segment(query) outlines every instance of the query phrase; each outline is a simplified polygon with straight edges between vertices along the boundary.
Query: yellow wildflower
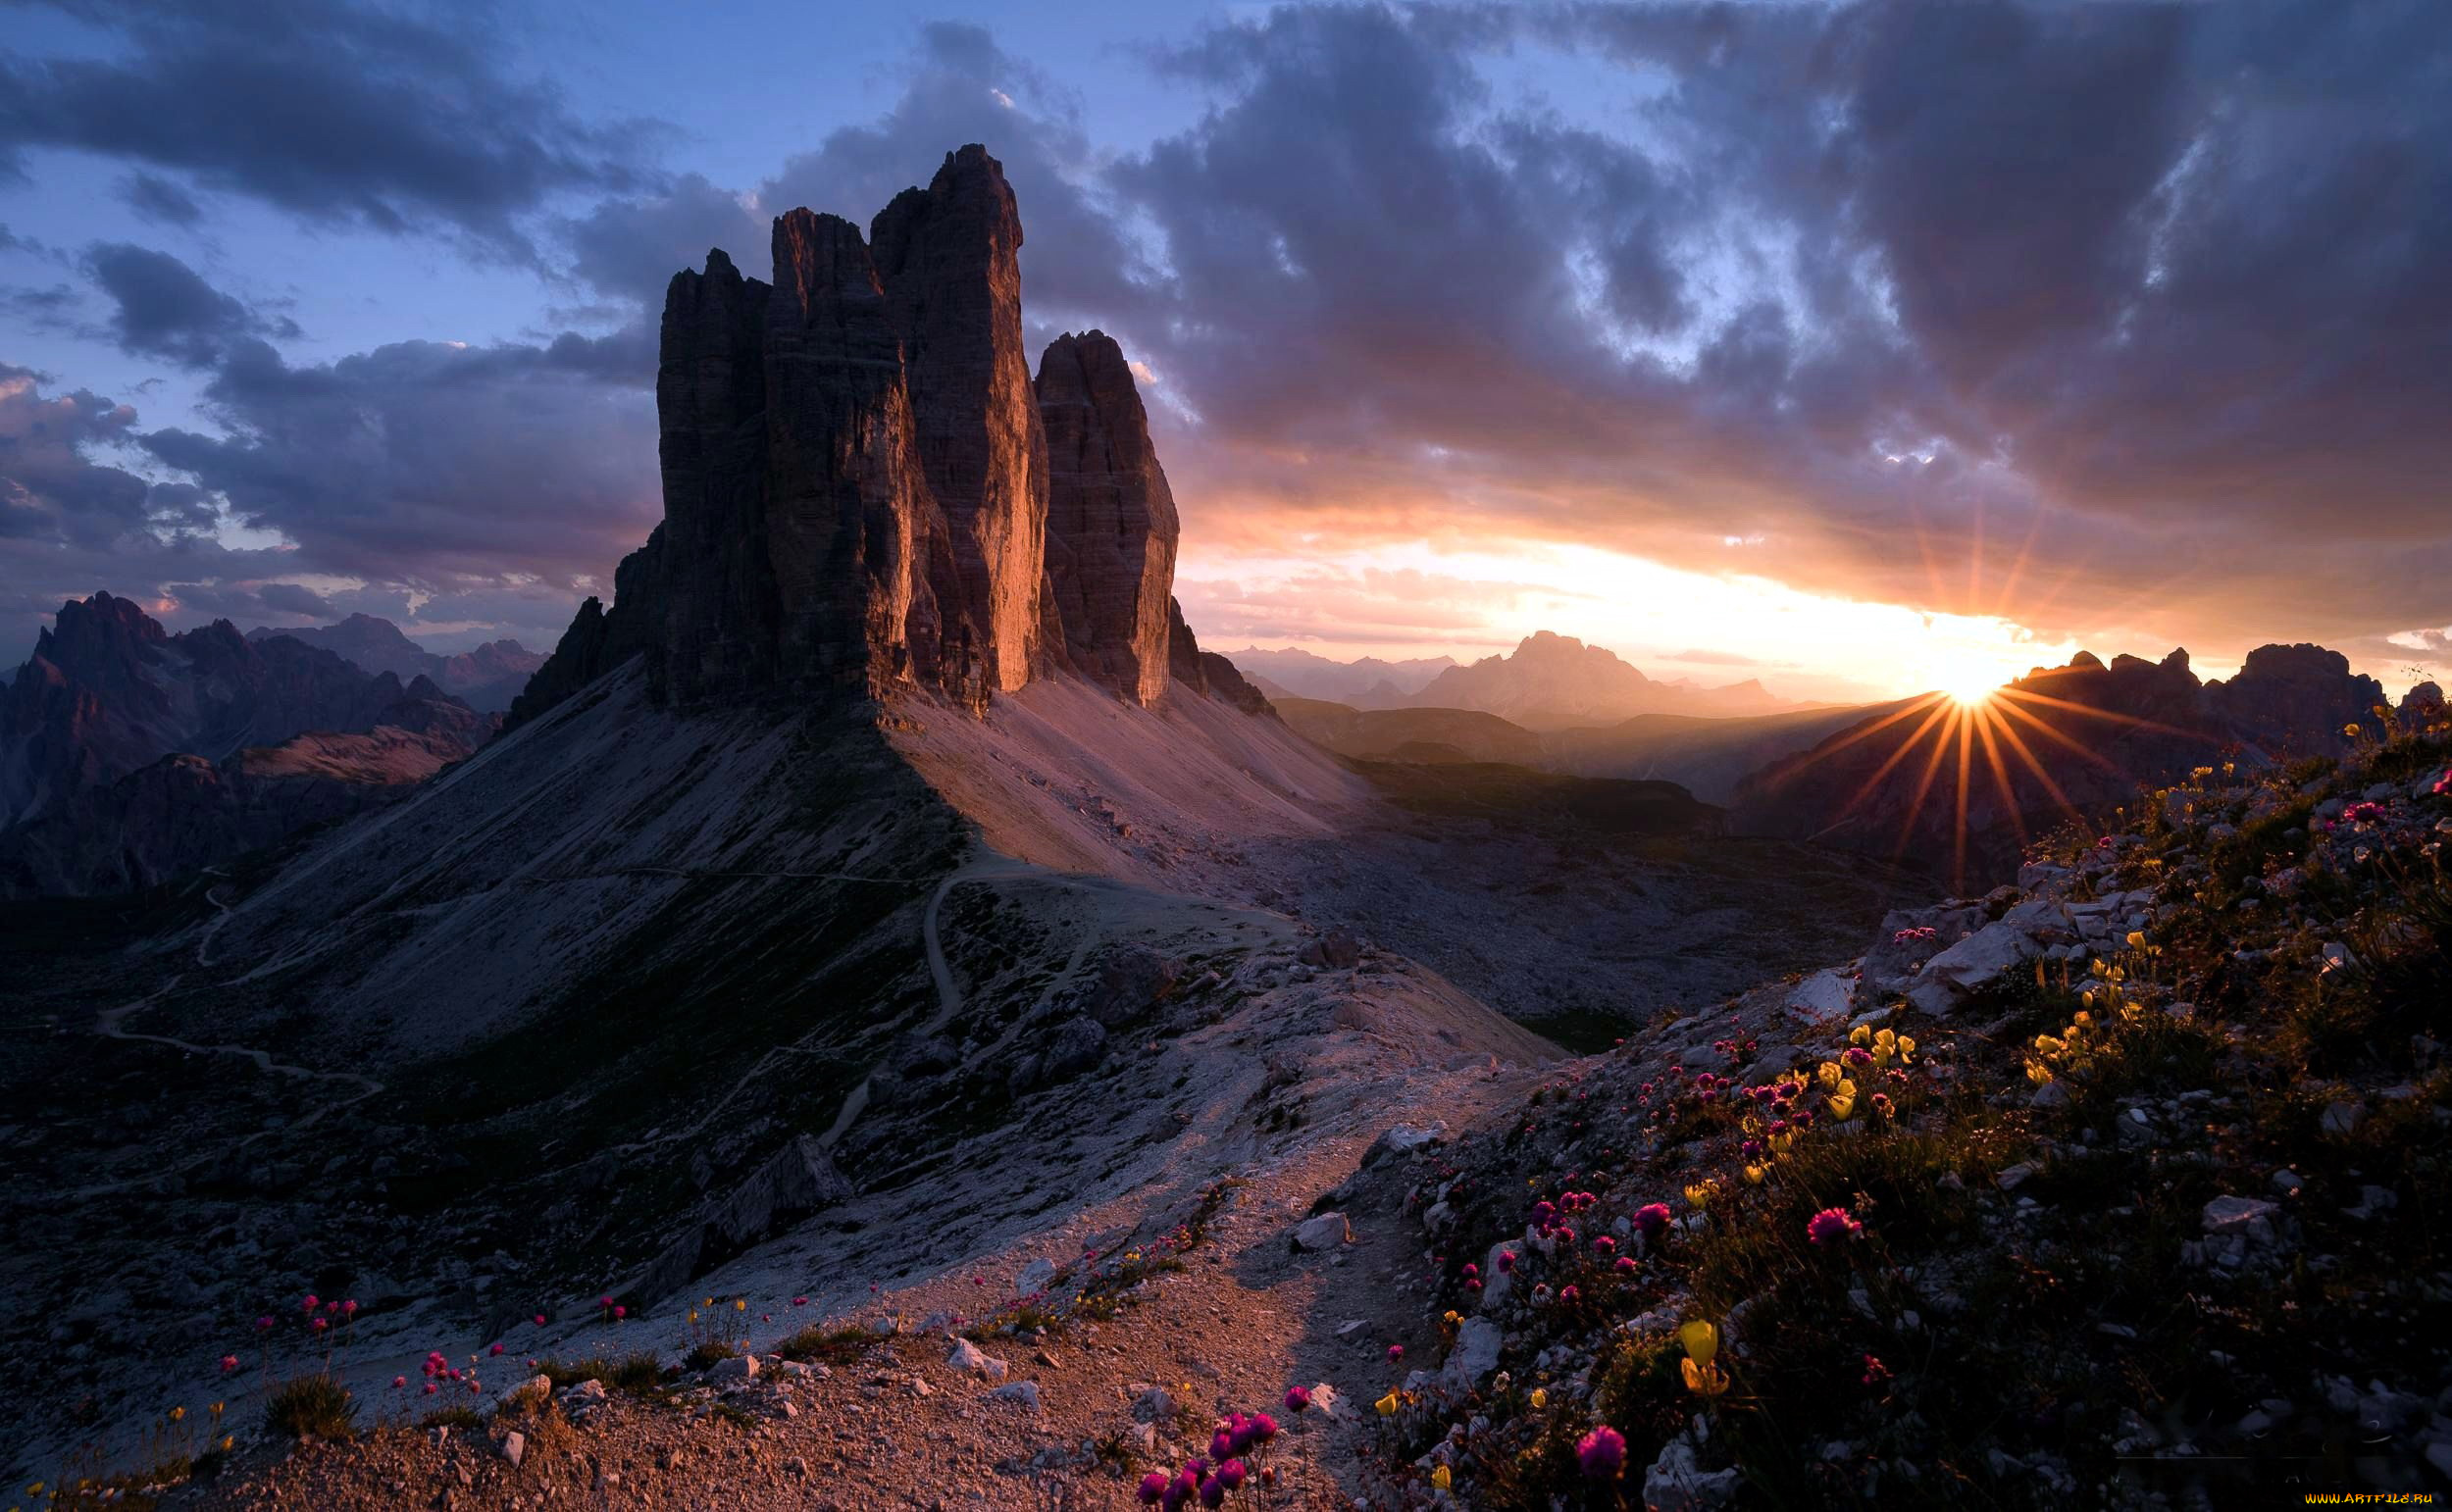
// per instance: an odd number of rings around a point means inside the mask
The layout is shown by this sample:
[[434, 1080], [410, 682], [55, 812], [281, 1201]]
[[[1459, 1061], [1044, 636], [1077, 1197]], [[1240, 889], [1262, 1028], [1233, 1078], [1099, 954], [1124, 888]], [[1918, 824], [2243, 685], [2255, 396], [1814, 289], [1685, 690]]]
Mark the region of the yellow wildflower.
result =
[[1530, 1394], [1530, 1404], [1536, 1409], [1547, 1408], [1547, 1393], [1545, 1388], [1536, 1387]]
[[737, 1312], [741, 1312], [745, 1311], [745, 1298], [737, 1298], [735, 1305]]
[[1714, 1365], [1708, 1364], [1699, 1366], [1695, 1360], [1689, 1358], [1681, 1361], [1681, 1374], [1687, 1388], [1695, 1394], [1709, 1397], [1725, 1393], [1730, 1384], [1727, 1377]]
[[185, 1410], [183, 1405], [172, 1408], [168, 1415], [170, 1421], [176, 1423], [183, 1420]]
[[1452, 1485], [1452, 1473], [1448, 1465], [1442, 1464], [1434, 1469], [1431, 1476], [1431, 1484], [1438, 1489], [1444, 1491], [1450, 1489]]
[[1766, 1167], [1759, 1164], [1748, 1164], [1744, 1169], [1744, 1175], [1747, 1182], [1751, 1184], [1760, 1184], [1766, 1173]]
[[1698, 1319], [1682, 1324], [1677, 1333], [1678, 1339], [1690, 1358], [1703, 1365], [1710, 1365], [1715, 1356], [1718, 1340], [1716, 1326], [1708, 1321]]
[[1852, 1118], [1856, 1105], [1852, 1090], [1848, 1093], [1834, 1094], [1826, 1100], [1826, 1109], [1836, 1121], [1845, 1122]]
[[[1862, 1046], [1869, 1043], [1872, 1037], [1869, 1026], [1860, 1024], [1854, 1027], [1849, 1036], [1850, 1044]], [[1884, 1033], [1891, 1033], [1885, 1030]]]
[[1836, 1061], [1825, 1061], [1817, 1069], [1816, 1076], [1824, 1089], [1834, 1089], [1845, 1075], [1842, 1068]]
[[1375, 1407], [1382, 1417], [1393, 1416], [1399, 1409], [1401, 1404], [1398, 1392], [1393, 1388], [1389, 1393], [1376, 1402]]
[[1684, 1188], [1684, 1193], [1689, 1202], [1696, 1207], [1706, 1207], [1718, 1190], [1717, 1181], [1708, 1180], [1688, 1185]]

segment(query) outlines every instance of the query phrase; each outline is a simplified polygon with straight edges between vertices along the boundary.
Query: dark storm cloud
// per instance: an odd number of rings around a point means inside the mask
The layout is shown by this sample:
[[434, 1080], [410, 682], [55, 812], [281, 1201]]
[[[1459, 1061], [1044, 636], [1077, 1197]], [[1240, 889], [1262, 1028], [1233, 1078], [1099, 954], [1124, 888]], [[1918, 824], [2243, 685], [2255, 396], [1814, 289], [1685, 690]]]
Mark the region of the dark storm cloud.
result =
[[602, 293], [660, 311], [667, 283], [683, 268], [701, 268], [709, 248], [723, 248], [751, 277], [764, 277], [769, 236], [768, 219], [749, 212], [735, 194], [694, 174], [681, 176], [658, 195], [603, 200], [585, 215], [566, 222], [562, 229], [573, 253], [572, 272]]
[[[1529, 532], [1725, 570], [1727, 537], [1747, 540], [1743, 571], [1953, 611], [2006, 608], [2052, 626], [2187, 613], [2340, 625], [2362, 614], [2418, 618], [2451, 561], [2438, 481], [2452, 472], [2452, 34], [2425, 0], [2362, 8], [2246, 1], [2226, 6], [1591, 6], [1551, 10], [1281, 9], [1219, 27], [1160, 60], [1211, 103], [1194, 127], [1123, 161], [1106, 186], [1163, 238], [1163, 307], [1137, 348], [1198, 425], [1168, 439], [1180, 493], [1205, 535], [1241, 545], [1319, 529], [1335, 539]], [[1490, 88], [1538, 49], [1626, 66], [1625, 99], [1566, 121]], [[2161, 563], [2162, 602], [2103, 620], [2105, 595], [2074, 584]], [[2342, 575], [2266, 574], [2278, 542]], [[2007, 603], [2008, 559], [2030, 541], [2033, 560]], [[1981, 537], [1991, 565], [1972, 590], [1962, 565]], [[2243, 604], [2241, 587], [2280, 579], [2278, 603]], [[2342, 604], [2330, 583], [2357, 580], [2375, 601]]]
[[145, 451], [225, 497], [238, 520], [295, 542], [301, 568], [389, 582], [443, 584], [523, 576], [546, 578], [565, 585], [600, 571], [642, 538], [656, 518], [653, 404], [640, 385], [652, 369], [612, 355], [618, 344], [565, 334], [550, 344], [467, 347], [432, 342], [398, 342], [332, 363], [293, 367], [261, 341], [236, 346], [205, 390], [225, 435], [166, 427], [140, 437]]
[[113, 334], [123, 349], [134, 354], [160, 356], [193, 369], [214, 366], [236, 341], [262, 335], [293, 338], [302, 333], [286, 317], [267, 318], [235, 298], [215, 290], [187, 265], [170, 254], [123, 243], [92, 245], [85, 254], [86, 265], [97, 283], [114, 303]]
[[634, 125], [603, 126], [580, 121], [552, 88], [505, 76], [485, 46], [500, 22], [481, 3], [447, 3], [410, 11], [298, 0], [207, 0], [203, 3], [108, 3], [69, 0], [56, 7], [114, 34], [121, 46], [107, 57], [36, 57], [0, 52], [0, 170], [40, 147], [81, 149], [189, 176], [203, 187], [252, 196], [313, 221], [366, 225], [382, 230], [455, 229], [495, 252], [526, 256], [529, 244], [515, 221], [559, 191], [630, 192], [639, 187], [647, 128]]
[[[50, 393], [30, 371], [0, 365], [0, 660], [14, 660], [58, 603], [103, 587], [184, 617], [380, 613], [413, 630], [473, 625], [549, 645], [593, 575], [641, 540], [655, 518], [652, 416], [641, 391], [604, 382], [585, 360], [547, 346], [465, 350], [408, 343], [325, 366], [291, 368], [260, 344], [237, 353], [211, 385], [231, 428], [227, 436], [141, 428], [132, 408], [85, 391]], [[230, 549], [215, 532], [223, 498], [245, 523], [279, 530], [291, 544], [274, 549]], [[307, 573], [362, 580], [365, 586], [321, 594], [288, 580]], [[146, 477], [139, 465], [183, 476]]]
[[194, 227], [203, 220], [203, 207], [179, 185], [154, 174], [139, 172], [123, 178], [119, 186], [120, 198], [143, 219], [156, 223], [185, 227]]

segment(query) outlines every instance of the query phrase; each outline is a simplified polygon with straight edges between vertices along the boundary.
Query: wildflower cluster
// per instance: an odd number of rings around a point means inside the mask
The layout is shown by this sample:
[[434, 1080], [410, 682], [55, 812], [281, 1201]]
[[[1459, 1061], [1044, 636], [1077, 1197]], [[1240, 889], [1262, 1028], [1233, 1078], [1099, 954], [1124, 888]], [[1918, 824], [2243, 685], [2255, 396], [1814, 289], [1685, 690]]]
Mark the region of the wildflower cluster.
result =
[[[1267, 1451], [1281, 1432], [1275, 1419], [1266, 1412], [1252, 1414], [1238, 1412], [1216, 1423], [1206, 1456], [1195, 1456], [1172, 1473], [1153, 1471], [1145, 1475], [1138, 1487], [1138, 1501], [1173, 1512], [1192, 1504], [1214, 1509], [1247, 1495], [1253, 1506], [1278, 1480], [1277, 1470], [1266, 1463]], [[1310, 1393], [1304, 1387], [1290, 1388], [1287, 1399], [1290, 1410], [1303, 1411], [1310, 1405]]]

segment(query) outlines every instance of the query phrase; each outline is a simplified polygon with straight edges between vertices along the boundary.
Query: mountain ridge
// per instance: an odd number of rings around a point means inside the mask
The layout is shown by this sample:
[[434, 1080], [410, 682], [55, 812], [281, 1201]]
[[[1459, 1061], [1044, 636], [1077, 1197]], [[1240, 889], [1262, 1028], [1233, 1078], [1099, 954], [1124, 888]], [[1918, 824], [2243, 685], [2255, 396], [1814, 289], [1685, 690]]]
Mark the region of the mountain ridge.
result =
[[439, 653], [429, 650], [387, 619], [355, 612], [337, 623], [323, 626], [260, 627], [245, 632], [250, 643], [281, 635], [334, 653], [372, 675], [388, 672], [406, 680], [423, 675], [481, 714], [503, 713], [546, 656], [526, 650], [516, 639], [498, 639], [462, 653]]

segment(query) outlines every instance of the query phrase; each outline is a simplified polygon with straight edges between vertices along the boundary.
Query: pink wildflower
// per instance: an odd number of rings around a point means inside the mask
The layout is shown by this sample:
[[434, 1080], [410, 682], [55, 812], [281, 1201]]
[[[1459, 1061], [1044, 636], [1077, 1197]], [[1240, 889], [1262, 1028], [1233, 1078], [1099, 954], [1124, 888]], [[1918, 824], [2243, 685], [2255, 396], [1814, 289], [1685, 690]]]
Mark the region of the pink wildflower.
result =
[[1616, 1480], [1624, 1466], [1626, 1447], [1623, 1436], [1604, 1424], [1596, 1428], [1579, 1441], [1576, 1452], [1579, 1465], [1584, 1476], [1595, 1481]]
[[1819, 1211], [1808, 1221], [1808, 1237], [1815, 1245], [1826, 1245], [1856, 1236], [1863, 1232], [1863, 1225], [1843, 1207], [1833, 1207]]
[[1296, 1386], [1288, 1388], [1284, 1398], [1285, 1405], [1289, 1411], [1299, 1413], [1307, 1410], [1311, 1404], [1311, 1393], [1308, 1388], [1301, 1386]]
[[239, 1365], [239, 1359], [234, 1355], [226, 1355], [221, 1358], [220, 1367], [223, 1373], [227, 1374], [235, 1371]]

